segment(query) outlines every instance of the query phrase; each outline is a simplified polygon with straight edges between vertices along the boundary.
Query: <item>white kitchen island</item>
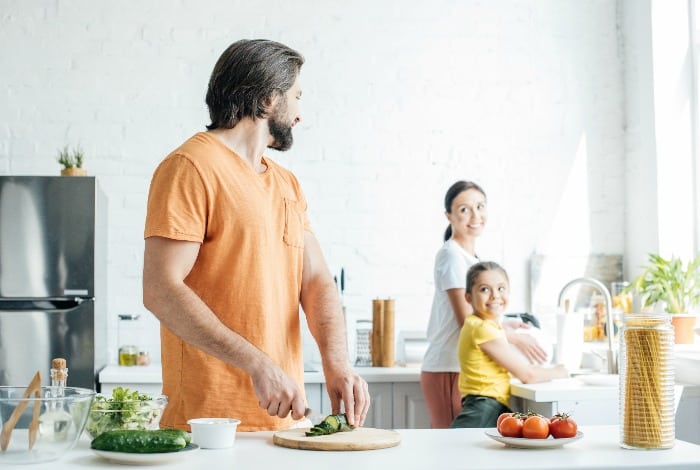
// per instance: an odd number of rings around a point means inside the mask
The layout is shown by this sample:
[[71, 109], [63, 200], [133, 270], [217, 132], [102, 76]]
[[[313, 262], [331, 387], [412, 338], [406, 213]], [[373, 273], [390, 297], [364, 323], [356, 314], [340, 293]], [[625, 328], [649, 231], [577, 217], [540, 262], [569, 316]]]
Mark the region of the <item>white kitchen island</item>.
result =
[[[484, 429], [398, 430], [403, 440], [398, 447], [367, 451], [311, 451], [288, 449], [272, 444], [272, 432], [237, 433], [234, 448], [218, 450], [201, 449], [183, 454], [181, 460], [161, 465], [160, 468], [205, 469], [309, 469], [313, 468], [354, 469], [399, 468], [403, 470], [410, 469], [526, 469], [700, 469], [700, 446], [678, 440], [672, 449], [647, 451], [622, 449], [619, 445], [619, 430], [617, 426], [585, 426], [580, 428], [584, 435], [582, 439], [556, 449], [522, 449], [508, 448], [486, 436]], [[77, 468], [124, 469], [130, 466], [110, 462], [96, 455], [89, 448], [89, 441], [83, 436], [77, 447], [60, 460], [50, 463], [15, 467], [31, 469], [73, 470]]]

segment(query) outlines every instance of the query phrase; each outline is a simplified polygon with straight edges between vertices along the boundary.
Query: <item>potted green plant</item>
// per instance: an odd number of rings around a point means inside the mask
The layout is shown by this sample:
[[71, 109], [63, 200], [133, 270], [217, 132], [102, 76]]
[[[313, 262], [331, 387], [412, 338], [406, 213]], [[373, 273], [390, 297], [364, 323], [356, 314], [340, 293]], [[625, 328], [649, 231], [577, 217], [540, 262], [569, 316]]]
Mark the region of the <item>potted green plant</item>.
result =
[[676, 343], [694, 343], [693, 329], [696, 322], [695, 309], [700, 303], [700, 253], [684, 265], [682, 259], [675, 257], [665, 259], [659, 255], [649, 253], [649, 263], [643, 267], [642, 273], [631, 282], [627, 289], [633, 291], [642, 297], [643, 307], [651, 307], [662, 308], [673, 316], [671, 321], [675, 329]]
[[61, 176], [83, 176], [87, 175], [87, 171], [82, 167], [84, 158], [84, 154], [80, 146], [71, 151], [67, 145], [58, 153], [57, 160], [64, 167], [61, 171]]

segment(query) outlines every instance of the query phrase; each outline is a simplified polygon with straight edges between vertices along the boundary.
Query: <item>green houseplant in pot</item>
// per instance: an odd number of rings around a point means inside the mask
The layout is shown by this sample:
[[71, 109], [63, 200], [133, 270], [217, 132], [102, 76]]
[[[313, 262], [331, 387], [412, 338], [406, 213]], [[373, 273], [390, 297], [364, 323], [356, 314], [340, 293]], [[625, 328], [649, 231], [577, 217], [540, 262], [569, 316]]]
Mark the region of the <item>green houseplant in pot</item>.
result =
[[673, 315], [671, 321], [674, 326], [676, 343], [694, 343], [694, 327], [696, 322], [695, 309], [700, 303], [700, 253], [684, 265], [680, 258], [674, 257], [666, 259], [656, 254], [649, 254], [649, 261], [639, 276], [633, 280], [628, 289], [633, 291], [642, 297], [644, 307], [663, 307], [668, 313]]
[[71, 151], [67, 145], [58, 153], [57, 160], [64, 167], [61, 171], [61, 176], [86, 176], [87, 173], [86, 169], [82, 168], [84, 158], [84, 154], [81, 148], [79, 147]]

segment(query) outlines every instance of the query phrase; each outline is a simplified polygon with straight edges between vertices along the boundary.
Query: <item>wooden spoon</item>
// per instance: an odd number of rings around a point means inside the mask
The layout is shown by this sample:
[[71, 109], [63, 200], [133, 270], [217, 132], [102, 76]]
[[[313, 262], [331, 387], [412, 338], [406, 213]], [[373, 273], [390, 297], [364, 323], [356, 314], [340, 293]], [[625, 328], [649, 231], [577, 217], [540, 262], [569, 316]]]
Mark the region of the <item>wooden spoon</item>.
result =
[[34, 393], [35, 398], [37, 398], [34, 404], [33, 415], [28, 429], [29, 433], [28, 440], [29, 438], [29, 450], [31, 450], [36, 442], [37, 432], [39, 428], [39, 420], [41, 405], [41, 401], [37, 399], [41, 398], [41, 390], [37, 389]]
[[[8, 448], [12, 432], [14, 429], [18, 421], [29, 402], [25, 400], [20, 402], [15, 408], [9, 419], [3, 424], [0, 434], [0, 448], [4, 453]], [[40, 371], [37, 371], [34, 377], [24, 392], [22, 396], [23, 399], [29, 398], [31, 394], [36, 392], [40, 394], [41, 386], [41, 378]], [[34, 411], [36, 415], [36, 405]]]

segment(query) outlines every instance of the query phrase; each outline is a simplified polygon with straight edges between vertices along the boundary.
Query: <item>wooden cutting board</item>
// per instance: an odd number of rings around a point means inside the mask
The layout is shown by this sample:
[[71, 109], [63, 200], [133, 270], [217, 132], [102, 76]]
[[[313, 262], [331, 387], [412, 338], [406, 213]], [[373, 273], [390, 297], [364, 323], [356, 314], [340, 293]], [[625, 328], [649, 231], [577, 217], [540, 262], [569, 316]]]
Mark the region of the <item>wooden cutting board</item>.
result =
[[302, 428], [279, 431], [273, 434], [273, 443], [279, 446], [295, 449], [312, 450], [345, 451], [382, 449], [397, 446], [401, 440], [400, 434], [393, 430], [388, 430], [362, 427], [351, 431], [336, 433], [324, 436], [306, 437], [305, 433], [310, 428]]

